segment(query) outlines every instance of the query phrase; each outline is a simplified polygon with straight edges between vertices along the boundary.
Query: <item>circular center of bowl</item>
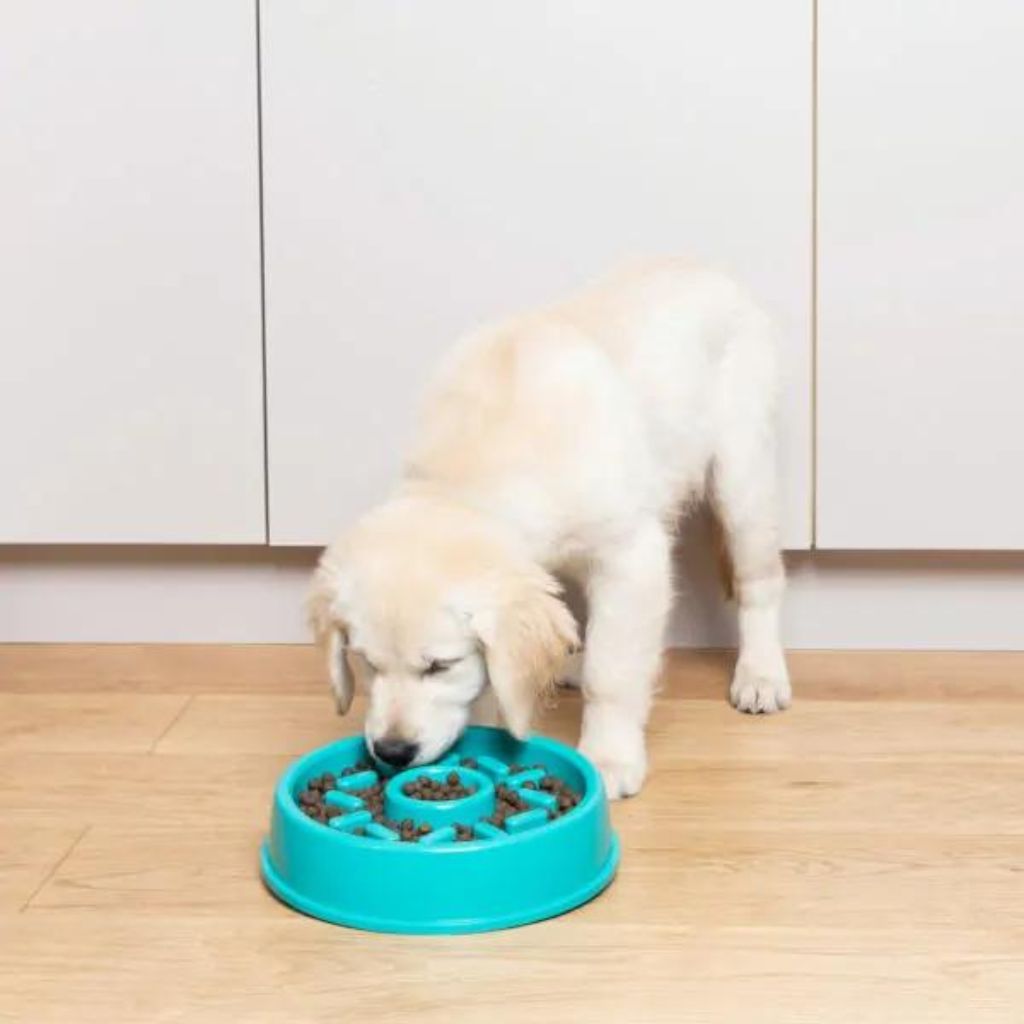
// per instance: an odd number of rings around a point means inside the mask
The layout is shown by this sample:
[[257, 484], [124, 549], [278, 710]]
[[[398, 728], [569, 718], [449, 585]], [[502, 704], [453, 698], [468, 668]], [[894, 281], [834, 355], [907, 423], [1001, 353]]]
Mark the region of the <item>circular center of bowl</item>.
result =
[[[417, 823], [426, 822], [435, 828], [458, 823], [468, 825], [493, 813], [495, 806], [495, 793], [493, 784], [488, 776], [478, 771], [462, 767], [431, 766], [409, 769], [391, 777], [385, 789], [385, 808], [387, 817], [399, 822], [410, 818]], [[459, 794], [445, 799], [434, 798], [442, 788]], [[430, 781], [426, 786], [420, 782], [424, 779]]]

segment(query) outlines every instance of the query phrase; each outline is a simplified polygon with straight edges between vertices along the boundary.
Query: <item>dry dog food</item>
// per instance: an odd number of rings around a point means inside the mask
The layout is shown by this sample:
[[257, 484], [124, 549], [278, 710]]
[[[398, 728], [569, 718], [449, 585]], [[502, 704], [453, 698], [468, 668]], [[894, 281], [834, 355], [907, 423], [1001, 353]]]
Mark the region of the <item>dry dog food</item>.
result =
[[[305, 788], [297, 794], [296, 800], [301, 811], [313, 820], [326, 825], [334, 817], [346, 813], [343, 808], [326, 802], [325, 793], [337, 788], [338, 779], [373, 770], [373, 764], [364, 761], [345, 768], [337, 773], [327, 772], [308, 781]], [[433, 830], [427, 822], [417, 822], [410, 818], [395, 822], [385, 816], [384, 781], [379, 781], [371, 786], [349, 792], [363, 800], [375, 823], [395, 831], [402, 842], [415, 842]], [[405, 795], [426, 801], [434, 801], [458, 799], [472, 795], [477, 789], [463, 784], [457, 773], [453, 771], [443, 778], [437, 779], [423, 775], [402, 786]], [[537, 780], [524, 782], [521, 789], [540, 790], [555, 796], [558, 805], [548, 812], [549, 819], [554, 819], [570, 811], [580, 802], [581, 796], [562, 780], [552, 774], [546, 774]], [[508, 817], [530, 810], [530, 805], [520, 796], [515, 787], [498, 782], [495, 787], [496, 803], [494, 813], [484, 820], [499, 828], [503, 828]], [[453, 825], [456, 841], [470, 841], [476, 837], [472, 823], [458, 823]], [[465, 758], [460, 763], [462, 767], [473, 770], [479, 766], [474, 758]], [[509, 776], [528, 770], [526, 766], [515, 764], [509, 766]], [[353, 835], [366, 835], [365, 829], [361, 827], [352, 830]], [[547, 771], [543, 765], [533, 765], [534, 770]]]
[[434, 779], [425, 774], [402, 786], [402, 791], [405, 795], [416, 799], [428, 801], [438, 801], [464, 798], [476, 792], [476, 787], [468, 787], [462, 783], [457, 773], [452, 771], [443, 779]]

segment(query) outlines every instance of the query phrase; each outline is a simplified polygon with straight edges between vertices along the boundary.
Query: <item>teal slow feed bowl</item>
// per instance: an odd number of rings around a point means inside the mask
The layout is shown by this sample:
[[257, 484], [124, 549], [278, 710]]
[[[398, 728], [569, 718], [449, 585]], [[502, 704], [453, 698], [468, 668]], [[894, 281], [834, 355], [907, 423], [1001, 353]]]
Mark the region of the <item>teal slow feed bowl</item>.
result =
[[[352, 766], [369, 760], [362, 736], [341, 740], [304, 755], [284, 773], [274, 792], [270, 833], [261, 850], [262, 877], [272, 892], [295, 909], [323, 920], [365, 930], [405, 933], [464, 933], [514, 927], [558, 915], [591, 899], [611, 882], [619, 860], [619, 843], [610, 825], [607, 802], [598, 772], [580, 753], [562, 743], [539, 736], [520, 742], [498, 728], [470, 727], [452, 750], [434, 766], [412, 768], [387, 777], [374, 770], [354, 772]], [[324, 793], [332, 816], [326, 825], [305, 815], [297, 800], [309, 781], [328, 772], [337, 776], [336, 787]], [[424, 775], [442, 782], [454, 772], [469, 796], [430, 802], [402, 791]], [[398, 833], [375, 819], [361, 793], [383, 781], [384, 821], [411, 820], [424, 828], [416, 843], [401, 841]], [[575, 806], [560, 809], [556, 795], [538, 786], [545, 776], [554, 776], [579, 796]], [[522, 809], [493, 824], [498, 792], [514, 792]], [[472, 840], [459, 836], [455, 826], [472, 827]]]

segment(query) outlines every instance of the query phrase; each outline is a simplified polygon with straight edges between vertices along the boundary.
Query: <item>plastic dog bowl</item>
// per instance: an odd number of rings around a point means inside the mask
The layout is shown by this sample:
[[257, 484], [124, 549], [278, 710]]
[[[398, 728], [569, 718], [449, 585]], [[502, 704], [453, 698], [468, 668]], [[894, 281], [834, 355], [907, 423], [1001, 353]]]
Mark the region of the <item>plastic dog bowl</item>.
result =
[[[514, 927], [561, 914], [591, 899], [612, 881], [619, 859], [619, 842], [610, 826], [608, 806], [598, 772], [578, 751], [551, 739], [535, 737], [521, 743], [497, 728], [471, 727], [447, 755], [433, 766], [412, 768], [390, 776], [385, 788], [385, 818], [429, 823], [431, 831], [417, 842], [400, 842], [398, 833], [374, 821], [356, 792], [385, 778], [373, 770], [342, 777], [341, 771], [369, 758], [361, 736], [338, 741], [301, 757], [284, 774], [275, 789], [270, 834], [261, 851], [262, 876], [269, 889], [288, 905], [321, 920], [367, 930], [406, 933], [462, 933]], [[296, 799], [309, 780], [326, 772], [337, 774], [337, 788], [326, 795], [327, 802], [343, 810], [326, 825], [304, 815]], [[423, 775], [446, 776], [454, 770], [472, 794], [459, 799], [432, 802], [406, 796], [401, 787]], [[558, 778], [582, 797], [577, 805], [552, 819], [553, 795], [529, 786], [547, 773]], [[494, 809], [496, 784], [511, 786], [530, 807], [506, 819], [502, 829], [486, 821]], [[456, 841], [455, 823], [474, 826], [474, 839]], [[475, 769], [459, 766], [465, 757], [476, 760]], [[531, 766], [512, 774], [509, 766]]]

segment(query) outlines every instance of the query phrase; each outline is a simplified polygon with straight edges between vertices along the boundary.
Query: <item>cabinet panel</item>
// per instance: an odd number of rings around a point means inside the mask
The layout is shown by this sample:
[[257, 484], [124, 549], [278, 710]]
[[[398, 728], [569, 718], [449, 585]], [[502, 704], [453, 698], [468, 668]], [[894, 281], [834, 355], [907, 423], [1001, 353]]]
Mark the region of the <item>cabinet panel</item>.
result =
[[1020, 59], [1024, 6], [1005, 0], [929, 2], [925, 0], [819, 0], [819, 215], [818, 542], [831, 548], [1024, 548], [1024, 419], [1021, 384], [1024, 374], [1024, 189], [1024, 65]]
[[265, 540], [263, 467], [255, 9], [252, 0], [43, 0], [0, 5], [0, 347], [0, 542], [257, 542]]
[[459, 0], [354, 2], [262, 0], [262, 27], [271, 539], [277, 543], [324, 543], [344, 521], [385, 493], [398, 468], [420, 386], [440, 350], [475, 322], [549, 300], [634, 254], [681, 252], [697, 256], [745, 279], [782, 322], [787, 344], [785, 409], [786, 541], [797, 548], [810, 541], [811, 4], [806, 0], [697, 2], [506, 3]]

